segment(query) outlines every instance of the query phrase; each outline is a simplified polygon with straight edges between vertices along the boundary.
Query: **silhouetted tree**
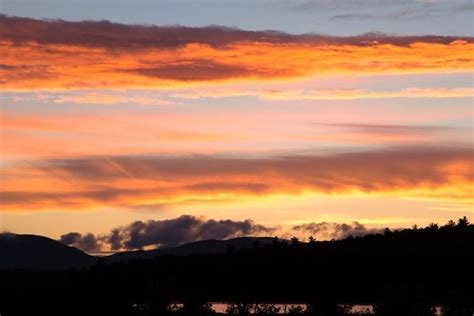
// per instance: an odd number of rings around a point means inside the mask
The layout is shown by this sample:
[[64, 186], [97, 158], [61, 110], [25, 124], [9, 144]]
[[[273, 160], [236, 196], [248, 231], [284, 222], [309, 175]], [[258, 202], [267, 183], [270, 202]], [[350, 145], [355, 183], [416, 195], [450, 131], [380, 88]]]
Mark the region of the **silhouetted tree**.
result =
[[432, 230], [436, 230], [435, 231], [439, 229], [439, 228], [438, 224], [434, 223], [430, 223], [432, 224], [429, 224], [428, 229]]
[[469, 221], [465, 215], [464, 217], [459, 219], [458, 222], [457, 226], [460, 227], [464, 228], [468, 226], [470, 224]]
[[[217, 300], [242, 302], [228, 306], [229, 315], [249, 316], [253, 301], [265, 302], [286, 301], [311, 302], [307, 315], [343, 315], [348, 312], [337, 303], [344, 302], [377, 302], [376, 311], [383, 316], [433, 316], [432, 304], [444, 305], [445, 316], [473, 316], [474, 276], [470, 272], [474, 263], [474, 226], [465, 217], [439, 227], [434, 223], [424, 228], [397, 230], [334, 241], [292, 242], [275, 238], [270, 246], [267, 242], [257, 251], [251, 248], [236, 251], [232, 247], [231, 255], [221, 248], [219, 253], [197, 254], [193, 255], [163, 254], [155, 257], [125, 262], [113, 262], [104, 257], [100, 263], [89, 268], [62, 271], [0, 269], [0, 314], [8, 316], [25, 315], [74, 316], [94, 314], [102, 315], [167, 316], [201, 316], [214, 314], [207, 302]], [[185, 305], [176, 311], [163, 309], [167, 301], [182, 301]], [[273, 309], [269, 306], [260, 308], [260, 313], [274, 313]], [[301, 315], [302, 310], [293, 310], [289, 315]]]
[[294, 237], [291, 238], [291, 245], [294, 246], [299, 244], [300, 242], [298, 238], [294, 236]]
[[452, 228], [456, 226], [456, 224], [453, 220], [449, 220], [447, 224], [446, 223], [445, 227]]
[[322, 299], [308, 305], [307, 312], [308, 316], [343, 316], [350, 312], [352, 306], [346, 305], [340, 305], [329, 299]]

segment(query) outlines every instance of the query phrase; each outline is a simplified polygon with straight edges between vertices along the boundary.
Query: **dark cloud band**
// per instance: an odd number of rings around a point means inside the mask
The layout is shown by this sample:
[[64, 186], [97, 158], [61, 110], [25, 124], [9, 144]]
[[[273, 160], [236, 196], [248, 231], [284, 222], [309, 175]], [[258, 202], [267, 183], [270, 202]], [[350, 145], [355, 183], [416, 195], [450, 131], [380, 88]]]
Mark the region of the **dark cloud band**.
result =
[[276, 229], [253, 223], [253, 221], [248, 219], [243, 221], [205, 219], [187, 215], [183, 215], [178, 218], [163, 220], [136, 221], [122, 227], [117, 227], [111, 230], [109, 234], [98, 236], [89, 233], [84, 235], [74, 232], [68, 233], [61, 236], [60, 241], [65, 244], [77, 247], [85, 251], [91, 252], [98, 251], [105, 248], [109, 248], [114, 251], [119, 250], [133, 250], [151, 246], [154, 247], [169, 247], [178, 246], [183, 244], [201, 240], [214, 239], [224, 239], [247, 236], [271, 235]]
[[117, 251], [124, 250], [135, 250], [150, 247], [164, 248], [173, 247], [192, 242], [203, 240], [216, 239], [220, 240], [248, 236], [271, 236], [282, 232], [286, 237], [295, 234], [303, 238], [313, 237], [318, 240], [343, 239], [352, 236], [360, 236], [382, 232], [382, 229], [368, 228], [359, 222], [347, 223], [334, 223], [328, 222], [314, 223], [306, 223], [292, 227], [287, 231], [282, 231], [277, 228], [260, 225], [249, 219], [242, 221], [206, 219], [188, 215], [183, 215], [177, 218], [161, 220], [136, 221], [124, 226], [113, 228], [109, 233], [104, 235], [84, 234], [73, 232], [62, 235], [59, 241], [67, 245], [73, 246], [88, 252], [97, 252], [107, 250]]
[[38, 20], [27, 18], [0, 15], [0, 38], [18, 44], [33, 42], [45, 44], [74, 45], [92, 47], [99, 47], [115, 49], [160, 48], [175, 48], [191, 43], [201, 43], [216, 47], [222, 47], [237, 42], [296, 43], [348, 45], [370, 45], [375, 41], [381, 44], [408, 45], [415, 42], [436, 43], [447, 44], [458, 39], [474, 42], [473, 38], [467, 37], [433, 36], [394, 36], [375, 33], [349, 37], [337, 37], [312, 34], [294, 35], [273, 31], [247, 31], [219, 26], [201, 27], [138, 25], [130, 25], [114, 23], [107, 21], [93, 21], [71, 22], [60, 20]]

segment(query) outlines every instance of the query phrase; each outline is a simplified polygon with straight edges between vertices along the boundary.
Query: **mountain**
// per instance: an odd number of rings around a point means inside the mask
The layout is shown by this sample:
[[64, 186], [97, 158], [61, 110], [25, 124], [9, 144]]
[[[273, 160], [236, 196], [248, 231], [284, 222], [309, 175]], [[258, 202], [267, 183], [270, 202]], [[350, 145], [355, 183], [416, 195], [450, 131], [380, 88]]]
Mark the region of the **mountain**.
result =
[[166, 255], [184, 256], [189, 255], [223, 254], [227, 252], [231, 249], [235, 251], [252, 248], [258, 245], [262, 246], [270, 244], [274, 241], [274, 237], [241, 237], [227, 240], [217, 240], [213, 239], [194, 242], [171, 248], [167, 248], [144, 251], [133, 251], [117, 253], [103, 258], [106, 263], [121, 262], [126, 262], [132, 260], [150, 259], [157, 256]]
[[47, 270], [58, 269], [78, 268], [90, 266], [96, 263], [98, 259], [83, 252], [75, 248], [67, 246], [59, 242], [46, 237], [33, 235], [20, 235], [9, 233], [4, 233], [0, 235], [0, 269], [43, 269]]
[[[34, 235], [21, 235], [9, 233], [4, 233], [0, 235], [0, 269], [24, 269], [55, 270], [73, 268], [81, 268], [94, 265], [99, 259], [99, 258], [87, 254], [78, 249], [63, 244], [59, 242], [46, 237]], [[254, 247], [258, 244], [262, 246], [272, 243], [275, 238], [267, 237], [242, 237], [228, 240], [204, 240], [182, 245], [177, 247], [151, 250], [145, 251], [141, 250], [116, 253], [102, 258], [105, 263], [126, 262], [133, 260], [151, 259], [157, 256], [170, 255], [183, 256], [197, 254], [205, 255], [210, 254], [222, 254], [227, 252], [231, 249], [237, 251]]]

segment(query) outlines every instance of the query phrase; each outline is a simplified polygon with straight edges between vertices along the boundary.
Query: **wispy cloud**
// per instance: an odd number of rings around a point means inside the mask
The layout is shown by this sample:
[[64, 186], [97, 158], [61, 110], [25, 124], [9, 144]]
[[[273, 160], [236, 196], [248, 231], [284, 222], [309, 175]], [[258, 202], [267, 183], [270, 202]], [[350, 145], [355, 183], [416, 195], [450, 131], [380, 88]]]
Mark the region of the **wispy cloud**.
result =
[[439, 0], [390, 0], [386, 1], [360, 0], [353, 1], [349, 0], [337, 0], [333, 1], [323, 0], [306, 0], [293, 7], [297, 10], [317, 10], [328, 16], [330, 20], [369, 20], [373, 19], [390, 20], [398, 20], [431, 19], [435, 17], [453, 16], [473, 9], [471, 1], [461, 0], [453, 0], [449, 1]]
[[443, 98], [474, 97], [474, 88], [469, 87], [461, 88], [406, 88], [398, 90], [382, 91], [376, 91], [364, 89], [266, 89], [239, 89], [230, 87], [220, 88], [207, 88], [185, 89], [171, 93], [171, 97], [187, 99], [212, 98], [216, 98], [238, 96], [255, 96], [263, 100], [343, 100], [366, 99], [408, 98]]
[[3, 169], [2, 202], [3, 210], [27, 210], [32, 211], [48, 209], [93, 209], [107, 207], [132, 207], [145, 204], [171, 204], [192, 198], [227, 198], [263, 196], [275, 194], [300, 194], [304, 193], [341, 195], [359, 192], [370, 194], [386, 194], [395, 193], [399, 196], [428, 197], [432, 199], [450, 199], [471, 200], [474, 175], [472, 163], [472, 150], [466, 147], [416, 147], [396, 148], [325, 155], [287, 156], [246, 159], [214, 156], [138, 157], [94, 157], [83, 159], [45, 161], [30, 167]]
[[402, 125], [374, 124], [352, 123], [316, 123], [316, 125], [336, 128], [347, 129], [357, 133], [368, 134], [375, 133], [381, 135], [388, 134], [405, 135], [414, 136], [426, 133], [439, 133], [448, 132], [452, 130], [452, 128], [440, 126], [424, 126]]
[[358, 222], [348, 223], [344, 223], [322, 222], [317, 223], [311, 222], [313, 223], [306, 223], [299, 225], [297, 225], [292, 228], [295, 233], [305, 236], [312, 236], [318, 240], [344, 239], [350, 236], [356, 237], [357, 236], [363, 236], [369, 234], [381, 233], [384, 230], [380, 228], [368, 228], [364, 225]]
[[143, 96], [128, 96], [121, 94], [115, 94], [111, 92], [105, 93], [89, 92], [91, 93], [69, 94], [65, 94], [57, 96], [52, 96], [44, 95], [49, 98], [43, 101], [61, 104], [80, 104], [103, 105], [118, 105], [123, 104], [146, 105], [155, 105], [153, 106], [177, 104], [177, 102], [172, 102], [155, 97]]

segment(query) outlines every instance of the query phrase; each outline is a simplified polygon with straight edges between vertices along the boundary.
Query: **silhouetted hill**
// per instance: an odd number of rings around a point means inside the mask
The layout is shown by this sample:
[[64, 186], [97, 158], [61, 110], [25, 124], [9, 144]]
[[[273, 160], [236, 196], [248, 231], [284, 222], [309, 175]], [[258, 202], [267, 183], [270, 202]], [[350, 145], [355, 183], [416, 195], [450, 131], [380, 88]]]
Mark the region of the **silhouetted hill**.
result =
[[[334, 241], [314, 241], [304, 244], [293, 238], [290, 242], [271, 238], [241, 238], [224, 241], [214, 240], [201, 241], [174, 248], [117, 254], [100, 260], [44, 237], [21, 235], [0, 235], [0, 258], [7, 267], [30, 267], [34, 265], [50, 268], [98, 262], [87, 269], [67, 270], [0, 270], [0, 313], [6, 315], [87, 315], [91, 313], [102, 315], [118, 315], [211, 316], [216, 314], [205, 311], [206, 302], [229, 302], [243, 304], [274, 302], [293, 302], [309, 304], [309, 312], [290, 315], [323, 316], [337, 316], [348, 315], [333, 309], [341, 304], [373, 304], [377, 316], [435, 316], [432, 307], [442, 305], [446, 316], [471, 316], [474, 309], [474, 276], [471, 272], [474, 265], [474, 227], [465, 217], [456, 222], [451, 221], [443, 227], [433, 224], [426, 227], [391, 231]], [[173, 302], [183, 302], [185, 309], [175, 312], [166, 309]], [[277, 315], [263, 312], [257, 315]], [[231, 313], [227, 315], [250, 315]]]
[[0, 269], [65, 269], [92, 266], [97, 262], [97, 258], [89, 255], [75, 248], [67, 246], [59, 242], [46, 237], [33, 235], [20, 235], [8, 233], [0, 234]]
[[194, 242], [171, 248], [167, 248], [144, 251], [121, 252], [103, 258], [105, 263], [126, 262], [133, 260], [138, 260], [151, 259], [158, 256], [167, 255], [181, 256], [194, 255], [213, 255], [224, 254], [233, 251], [238, 251], [253, 248], [257, 246], [263, 246], [271, 244], [275, 239], [271, 237], [242, 237], [226, 240], [217, 240], [213, 239]]
[[[31, 235], [20, 235], [9, 233], [0, 234], [0, 269], [36, 269], [41, 270], [45, 269], [52, 270], [57, 269], [80, 268], [92, 266], [98, 261], [97, 257], [91, 256], [74, 247], [67, 246], [59, 242], [43, 236]], [[152, 259], [158, 256], [167, 255], [183, 256], [192, 255], [215, 255], [228, 253], [229, 250], [236, 251], [253, 248], [257, 244], [262, 245], [267, 245], [271, 243], [274, 238], [266, 237], [242, 237], [228, 240], [207, 240], [199, 241], [171, 248], [167, 248], [144, 251], [141, 250], [137, 251], [121, 252], [102, 258], [105, 263], [125, 262], [140, 260]]]

